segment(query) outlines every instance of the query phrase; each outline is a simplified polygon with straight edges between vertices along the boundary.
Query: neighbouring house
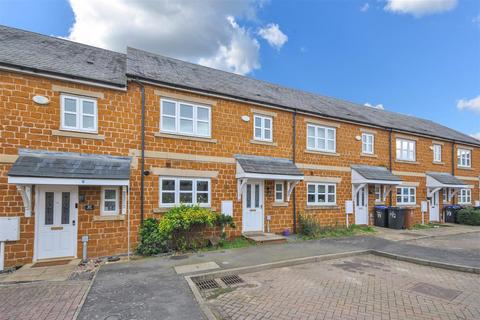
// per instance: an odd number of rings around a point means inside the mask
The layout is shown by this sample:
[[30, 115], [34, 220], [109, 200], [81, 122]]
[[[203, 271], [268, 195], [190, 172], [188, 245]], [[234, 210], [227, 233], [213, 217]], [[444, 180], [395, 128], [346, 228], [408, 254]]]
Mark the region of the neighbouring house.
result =
[[[309, 215], [326, 225], [371, 224], [373, 205], [382, 204], [408, 207], [414, 209], [416, 222], [422, 222], [421, 201], [428, 201], [428, 211], [422, 216], [427, 221], [442, 221], [442, 206], [453, 203], [472, 205], [480, 200], [480, 141], [434, 122], [284, 87], [131, 48], [123, 54], [17, 29], [1, 26], [0, 34], [0, 267], [10, 267], [40, 260], [82, 256], [82, 241], [88, 239], [88, 255], [93, 257], [123, 254], [136, 245], [140, 222], [147, 217], [161, 217], [168, 209], [181, 203], [194, 203], [233, 215], [237, 228], [227, 230], [231, 237], [250, 231], [279, 233], [286, 229], [295, 230], [299, 213]], [[346, 215], [346, 200], [353, 200], [353, 214]]]

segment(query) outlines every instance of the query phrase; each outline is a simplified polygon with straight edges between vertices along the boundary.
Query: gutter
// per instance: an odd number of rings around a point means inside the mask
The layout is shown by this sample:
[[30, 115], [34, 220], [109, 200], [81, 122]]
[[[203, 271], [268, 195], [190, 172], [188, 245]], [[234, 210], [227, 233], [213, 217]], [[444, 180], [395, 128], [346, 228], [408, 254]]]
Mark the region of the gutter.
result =
[[[245, 103], [254, 104], [259, 106], [297, 113], [300, 114], [310, 115], [328, 120], [337, 120], [346, 123], [350, 123], [358, 125], [361, 125], [373, 128], [379, 128], [385, 130], [385, 131], [394, 130], [393, 128], [378, 125], [374, 125], [366, 122], [350, 120], [339, 117], [304, 111], [300, 111], [296, 108], [274, 104], [270, 104], [246, 98], [235, 97], [231, 95], [218, 93], [211, 91], [196, 89], [191, 87], [174, 84], [171, 84], [167, 82], [150, 80], [146, 78], [126, 74], [129, 77], [135, 81], [141, 81], [146, 84], [150, 84], [155, 86], [167, 88], [197, 94], [240, 102]], [[440, 140], [450, 142], [458, 142], [456, 140], [434, 135], [428, 135], [416, 132], [407, 131], [395, 128], [395, 132], [409, 134], [423, 137], [439, 139]], [[480, 147], [480, 144], [475, 144], [471, 142], [462, 142], [461, 143], [469, 146]]]

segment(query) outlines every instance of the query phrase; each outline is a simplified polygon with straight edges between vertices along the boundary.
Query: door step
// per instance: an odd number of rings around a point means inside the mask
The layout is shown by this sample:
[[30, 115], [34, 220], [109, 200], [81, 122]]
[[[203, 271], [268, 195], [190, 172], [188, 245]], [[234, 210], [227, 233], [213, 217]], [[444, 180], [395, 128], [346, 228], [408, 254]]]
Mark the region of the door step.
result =
[[274, 234], [274, 233], [252, 232], [246, 232], [241, 235], [250, 241], [256, 242], [254, 243], [259, 244], [276, 244], [285, 243], [287, 240], [287, 238], [281, 235]]

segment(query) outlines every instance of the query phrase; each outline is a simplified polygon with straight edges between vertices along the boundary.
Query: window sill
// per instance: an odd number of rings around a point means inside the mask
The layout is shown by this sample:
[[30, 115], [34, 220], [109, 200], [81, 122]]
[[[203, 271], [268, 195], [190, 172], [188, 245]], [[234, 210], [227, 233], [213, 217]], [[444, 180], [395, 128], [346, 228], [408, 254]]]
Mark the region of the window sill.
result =
[[98, 216], [94, 216], [94, 221], [121, 221], [125, 220], [125, 215], [119, 214], [117, 215], [110, 215]]
[[325, 210], [337, 209], [341, 208], [337, 205], [307, 205], [305, 209], [306, 210]]
[[420, 205], [412, 204], [397, 204], [397, 207], [407, 209], [411, 209], [420, 208]]
[[320, 151], [305, 149], [305, 153], [316, 154], [331, 156], [340, 156], [340, 154], [335, 152], [328, 152]]
[[443, 162], [433, 161], [432, 164], [439, 165], [445, 165], [445, 162]]
[[457, 167], [458, 169], [463, 170], [467, 170], [471, 171], [474, 170], [474, 169], [470, 167], [458, 166]]
[[413, 164], [419, 164], [419, 162], [415, 161], [406, 160], [402, 160], [396, 159], [395, 162], [398, 163]]
[[254, 140], [250, 140], [250, 143], [253, 144], [263, 145], [272, 146], [277, 146], [277, 143], [266, 141]]
[[273, 207], [288, 207], [288, 202], [274, 202], [270, 205]]
[[367, 157], [378, 158], [378, 155], [374, 154], [361, 153], [360, 156], [363, 157]]
[[[153, 211], [154, 214], [159, 214], [164, 213], [176, 207], [156, 207], [158, 208], [154, 208]], [[209, 209], [213, 211], [217, 210], [213, 207], [208, 207], [209, 206], [205, 207], [200, 207], [205, 209]]]
[[196, 136], [190, 136], [184, 135], [172, 134], [160, 132], [155, 132], [154, 136], [156, 137], [165, 138], [177, 139], [195, 141], [205, 142], [212, 143], [217, 143], [216, 139], [200, 137]]
[[104, 135], [100, 135], [96, 133], [88, 133], [72, 131], [56, 130], [52, 130], [52, 135], [55, 136], [69, 137], [76, 138], [90, 139], [97, 140], [105, 140], [105, 136]]

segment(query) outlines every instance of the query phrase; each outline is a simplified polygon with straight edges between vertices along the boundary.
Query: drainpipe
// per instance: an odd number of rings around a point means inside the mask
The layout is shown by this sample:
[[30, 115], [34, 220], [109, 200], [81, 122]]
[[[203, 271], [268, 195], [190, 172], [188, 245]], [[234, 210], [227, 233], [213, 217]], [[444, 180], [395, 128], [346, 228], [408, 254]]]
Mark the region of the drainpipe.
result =
[[[390, 127], [389, 134], [389, 169], [392, 173], [393, 170], [392, 163], [392, 130]], [[391, 207], [393, 202], [392, 195], [393, 191], [391, 190], [390, 189], [389, 198], [389, 204]]]
[[[295, 108], [293, 115], [293, 120], [292, 147], [293, 152], [292, 159], [292, 160], [295, 165], [296, 159], [296, 121], [297, 111]], [[296, 187], [292, 190], [293, 196], [292, 200], [293, 208], [293, 232], [295, 233], [297, 232], [296, 215]]]
[[145, 178], [145, 88], [143, 84], [137, 80], [133, 81], [138, 84], [140, 88], [141, 96], [141, 176], [140, 199], [140, 225], [143, 225], [144, 219], [144, 202], [145, 194], [144, 196]]
[[[455, 141], [452, 141], [451, 156], [451, 172], [452, 176], [455, 176]], [[454, 200], [453, 196], [450, 203], [453, 204]], [[448, 196], [448, 190], [447, 192], [447, 198]]]

